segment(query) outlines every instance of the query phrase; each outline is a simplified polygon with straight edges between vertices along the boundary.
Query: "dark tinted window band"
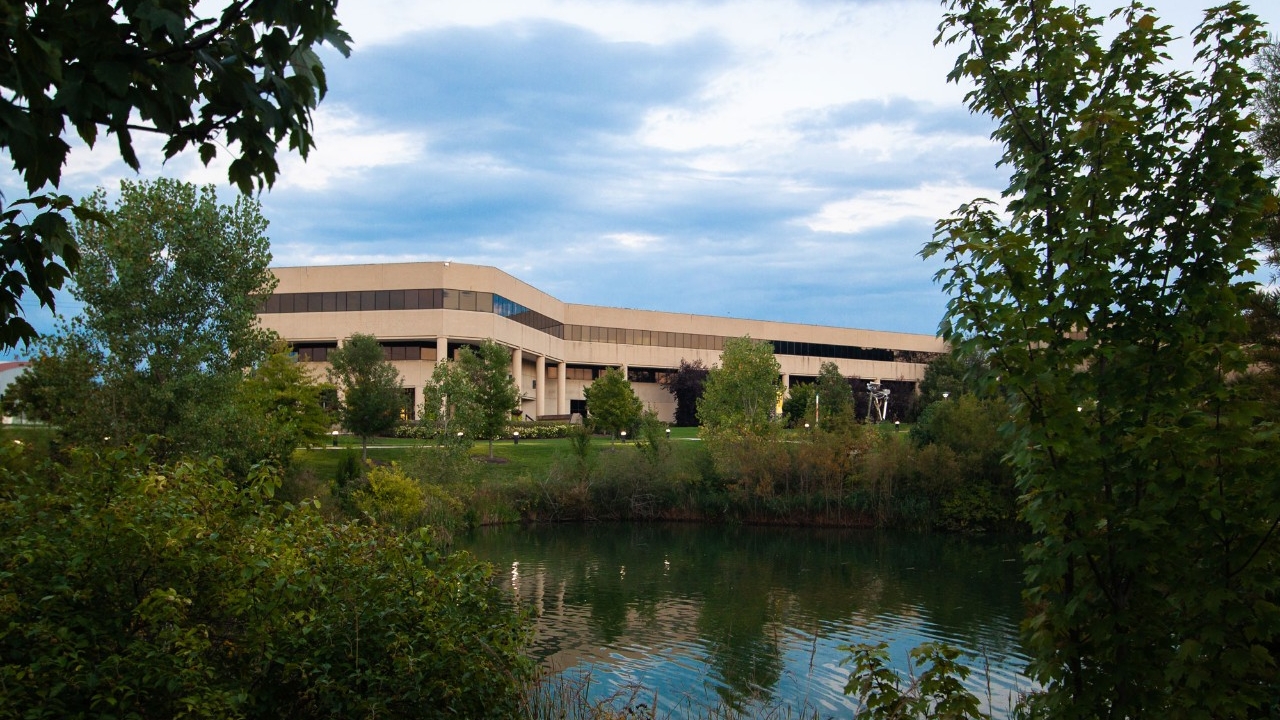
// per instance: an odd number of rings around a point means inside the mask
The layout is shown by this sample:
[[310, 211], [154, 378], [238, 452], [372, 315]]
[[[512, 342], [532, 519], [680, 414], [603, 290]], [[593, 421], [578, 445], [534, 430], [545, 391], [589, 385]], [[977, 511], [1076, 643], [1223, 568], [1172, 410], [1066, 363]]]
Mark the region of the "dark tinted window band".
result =
[[[388, 311], [424, 309], [454, 309], [477, 312], [491, 312], [562, 340], [719, 351], [723, 349], [725, 336], [578, 325], [567, 325], [494, 293], [445, 289], [411, 289], [405, 290], [307, 293], [281, 293], [271, 295], [259, 309], [261, 314], [312, 312]], [[776, 355], [891, 362], [928, 363], [941, 354], [932, 352], [899, 350], [792, 341], [770, 340]]]

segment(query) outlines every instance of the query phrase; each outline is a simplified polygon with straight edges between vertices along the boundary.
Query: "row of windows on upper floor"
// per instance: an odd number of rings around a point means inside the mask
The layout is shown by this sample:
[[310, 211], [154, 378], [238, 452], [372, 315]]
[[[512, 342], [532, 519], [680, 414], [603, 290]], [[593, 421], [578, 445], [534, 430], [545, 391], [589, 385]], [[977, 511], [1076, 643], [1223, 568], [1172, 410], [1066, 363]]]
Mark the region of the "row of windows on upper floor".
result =
[[[259, 310], [263, 314], [283, 313], [449, 309], [494, 313], [562, 340], [721, 351], [727, 336], [596, 326], [564, 324], [494, 293], [445, 289], [401, 290], [301, 293], [280, 293], [271, 295]], [[772, 340], [774, 353], [780, 355], [894, 362], [927, 363], [940, 353], [782, 340]]]

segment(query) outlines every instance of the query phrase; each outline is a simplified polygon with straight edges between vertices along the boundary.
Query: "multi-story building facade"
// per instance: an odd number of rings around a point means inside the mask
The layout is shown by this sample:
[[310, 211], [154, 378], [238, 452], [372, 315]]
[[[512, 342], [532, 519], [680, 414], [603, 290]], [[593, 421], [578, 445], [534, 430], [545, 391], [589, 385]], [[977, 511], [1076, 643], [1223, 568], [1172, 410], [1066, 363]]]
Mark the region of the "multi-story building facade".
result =
[[452, 358], [459, 348], [492, 339], [512, 351], [512, 375], [521, 390], [521, 410], [529, 419], [566, 415], [584, 410], [583, 390], [607, 367], [622, 368], [645, 405], [668, 421], [674, 416], [675, 402], [658, 381], [683, 361], [700, 359], [709, 367], [716, 363], [726, 338], [746, 336], [771, 342], [781, 367], [784, 388], [816, 377], [823, 362], [834, 361], [852, 382], [882, 381], [899, 393], [914, 389], [929, 361], [946, 350], [944, 342], [933, 336], [572, 304], [559, 300], [495, 268], [447, 262], [418, 263], [275, 268], [280, 284], [260, 312], [261, 323], [291, 343], [302, 361], [321, 363], [344, 339], [358, 332], [376, 336], [404, 379], [409, 408], [421, 402], [423, 389], [439, 359]]

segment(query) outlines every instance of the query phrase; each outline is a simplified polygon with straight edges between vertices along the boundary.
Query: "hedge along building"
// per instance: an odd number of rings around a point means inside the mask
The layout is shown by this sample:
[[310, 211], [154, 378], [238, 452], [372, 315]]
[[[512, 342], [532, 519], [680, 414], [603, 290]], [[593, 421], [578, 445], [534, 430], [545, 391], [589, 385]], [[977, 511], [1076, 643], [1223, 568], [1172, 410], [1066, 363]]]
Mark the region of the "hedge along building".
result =
[[609, 366], [623, 369], [640, 399], [666, 421], [674, 417], [675, 401], [658, 382], [684, 360], [700, 359], [708, 367], [717, 362], [725, 339], [745, 336], [771, 342], [780, 365], [784, 387], [815, 378], [823, 362], [834, 361], [859, 390], [870, 380], [882, 381], [896, 396], [913, 391], [929, 361], [947, 349], [942, 341], [933, 336], [572, 304], [559, 300], [495, 268], [447, 262], [274, 268], [279, 284], [260, 312], [261, 323], [291, 343], [302, 362], [323, 363], [342, 340], [358, 332], [376, 336], [405, 381], [407, 408], [415, 408], [438, 360], [454, 357], [458, 349], [490, 338], [512, 351], [512, 375], [521, 390], [521, 412], [530, 419], [564, 416], [585, 411], [584, 389]]

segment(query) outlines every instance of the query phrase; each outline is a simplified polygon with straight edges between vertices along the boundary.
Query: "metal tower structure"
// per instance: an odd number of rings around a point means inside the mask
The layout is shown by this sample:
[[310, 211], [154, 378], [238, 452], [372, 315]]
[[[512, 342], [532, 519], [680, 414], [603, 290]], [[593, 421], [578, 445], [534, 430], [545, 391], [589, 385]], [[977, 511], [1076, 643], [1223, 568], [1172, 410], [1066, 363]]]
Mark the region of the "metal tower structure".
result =
[[876, 423], [886, 420], [888, 411], [890, 391], [887, 387], [883, 389], [878, 381], [867, 382], [867, 389], [869, 394], [867, 420]]

